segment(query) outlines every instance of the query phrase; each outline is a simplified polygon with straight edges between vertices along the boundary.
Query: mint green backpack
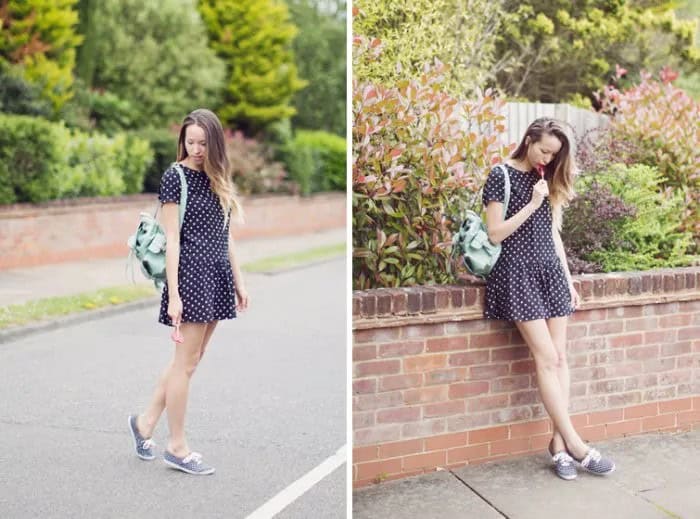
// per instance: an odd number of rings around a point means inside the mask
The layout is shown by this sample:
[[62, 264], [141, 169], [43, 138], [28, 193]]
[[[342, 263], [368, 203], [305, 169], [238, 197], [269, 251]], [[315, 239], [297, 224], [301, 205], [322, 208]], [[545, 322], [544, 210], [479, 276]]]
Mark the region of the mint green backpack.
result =
[[[484, 279], [488, 276], [499, 258], [502, 245], [490, 243], [486, 226], [478, 214], [470, 210], [466, 214], [457, 232], [453, 235], [451, 256], [450, 267], [450, 273], [452, 263], [457, 257], [461, 256], [464, 265], [470, 273]], [[505, 198], [503, 206], [503, 217], [505, 220], [510, 196], [510, 181], [508, 172], [504, 165], [498, 165], [504, 171], [505, 183]]]
[[[154, 214], [141, 212], [138, 226], [135, 232], [127, 241], [130, 250], [128, 258], [127, 268], [131, 265], [133, 269], [133, 256], [137, 259], [141, 266], [141, 270], [146, 278], [154, 281], [156, 288], [160, 289], [166, 281], [166, 237], [163, 229], [157, 220], [157, 214], [161, 204], [159, 204]], [[180, 175], [181, 188], [179, 210], [179, 225], [181, 230], [184, 218], [187, 199], [187, 184], [182, 167], [176, 163], [172, 164]]]

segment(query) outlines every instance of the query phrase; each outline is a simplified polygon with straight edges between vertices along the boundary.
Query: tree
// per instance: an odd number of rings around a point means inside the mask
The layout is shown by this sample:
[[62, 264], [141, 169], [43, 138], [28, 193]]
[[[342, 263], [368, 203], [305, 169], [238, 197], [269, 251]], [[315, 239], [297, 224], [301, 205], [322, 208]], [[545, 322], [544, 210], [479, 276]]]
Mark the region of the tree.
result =
[[219, 111], [220, 116], [228, 125], [252, 134], [264, 129], [271, 123], [291, 117], [296, 113], [291, 103], [294, 94], [306, 85], [298, 77], [291, 44], [297, 32], [296, 28], [289, 20], [289, 12], [286, 5], [275, 0], [200, 0], [198, 7], [207, 28], [211, 46], [227, 65], [227, 77], [225, 81], [224, 101]]
[[543, 102], [560, 102], [590, 96], [610, 79], [617, 64], [636, 77], [642, 69], [658, 70], [665, 65], [677, 66], [687, 71], [696, 70], [700, 64], [700, 53], [693, 43], [695, 26], [693, 22], [676, 20], [670, 2], [654, 0], [635, 2], [628, 0], [587, 0], [573, 3], [565, 0], [505, 0], [505, 20], [498, 38], [497, 53], [500, 59], [496, 66], [498, 86], [508, 95]]
[[346, 35], [344, 1], [330, 1], [320, 5], [312, 0], [288, 0], [292, 20], [300, 31], [294, 40], [293, 47], [297, 66], [301, 77], [308, 81], [308, 85], [294, 96], [295, 115], [292, 121], [295, 127], [326, 130], [345, 137], [346, 128]]
[[114, 116], [125, 121], [121, 127], [165, 126], [178, 121], [191, 110], [203, 106], [211, 107], [218, 102], [220, 90], [224, 77], [224, 65], [208, 47], [205, 28], [191, 0], [162, 0], [158, 2], [142, 2], [138, 0], [102, 0], [94, 12], [94, 22], [99, 28], [99, 36], [94, 43], [94, 72], [92, 87], [103, 94], [94, 102], [103, 104], [101, 110], [114, 111]]
[[72, 72], [75, 61], [75, 48], [82, 40], [75, 30], [79, 15], [72, 9], [77, 0], [56, 0], [49, 2], [42, 0], [0, 0], [0, 61], [20, 67], [26, 80], [38, 86], [43, 97], [50, 101], [53, 110], [57, 111], [71, 97], [73, 80]]
[[353, 35], [375, 38], [381, 41], [381, 54], [370, 59], [364, 59], [353, 64], [353, 73], [361, 80], [392, 84], [402, 79], [421, 78], [424, 65], [432, 63], [436, 59], [451, 66], [445, 88], [456, 96], [469, 97], [492, 77], [492, 65], [495, 60], [495, 38], [501, 24], [503, 0], [418, 0], [403, 3], [390, 0], [359, 0], [354, 2]]

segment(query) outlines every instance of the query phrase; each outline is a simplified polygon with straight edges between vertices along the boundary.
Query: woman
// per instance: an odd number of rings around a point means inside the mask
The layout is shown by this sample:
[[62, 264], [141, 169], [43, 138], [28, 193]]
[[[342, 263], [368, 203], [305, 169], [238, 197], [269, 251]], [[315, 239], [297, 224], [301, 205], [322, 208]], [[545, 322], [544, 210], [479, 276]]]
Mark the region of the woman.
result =
[[592, 473], [602, 475], [611, 473], [615, 468], [614, 463], [586, 445], [573, 427], [568, 411], [570, 378], [566, 355], [566, 334], [567, 318], [581, 302], [573, 284], [560, 235], [562, 209], [573, 197], [574, 160], [568, 137], [561, 122], [548, 118], [540, 118], [530, 125], [517, 148], [505, 163], [511, 186], [510, 198], [505, 219], [503, 215], [504, 187], [504, 170], [496, 167], [489, 174], [483, 194], [489, 238], [494, 244], [502, 243], [501, 255], [487, 280], [484, 317], [512, 321], [529, 347], [535, 362], [538, 385], [544, 406], [553, 422], [553, 435], [549, 448], [557, 475], [568, 480], [576, 478], [577, 472], [573, 460]]
[[162, 374], [149, 406], [143, 414], [129, 416], [129, 426], [135, 445], [137, 456], [145, 460], [154, 460], [152, 434], [162, 413], [166, 408], [170, 435], [164, 455], [164, 463], [186, 473], [202, 475], [214, 473], [214, 468], [203, 462], [201, 454], [190, 451], [185, 437], [184, 426], [190, 379], [205, 352], [218, 320], [235, 318], [237, 310], [246, 310], [249, 300], [238, 264], [235, 260], [230, 221], [231, 216], [242, 217], [242, 211], [236, 196], [226, 152], [222, 126], [215, 114], [207, 109], [199, 109], [190, 113], [184, 120], [179, 134], [177, 158], [186, 178], [187, 200], [182, 228], [179, 227], [180, 176], [174, 165], [162, 177], [159, 195], [167, 240], [166, 257], [166, 285], [162, 294], [159, 322], [176, 328], [173, 336], [175, 347], [173, 359]]

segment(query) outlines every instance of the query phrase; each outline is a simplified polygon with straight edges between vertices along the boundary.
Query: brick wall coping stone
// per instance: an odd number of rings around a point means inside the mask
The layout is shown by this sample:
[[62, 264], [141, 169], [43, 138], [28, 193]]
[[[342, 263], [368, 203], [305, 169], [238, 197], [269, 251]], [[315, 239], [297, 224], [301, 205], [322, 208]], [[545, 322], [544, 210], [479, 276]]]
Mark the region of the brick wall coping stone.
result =
[[[356, 330], [479, 319], [483, 319], [483, 298], [485, 290], [485, 282], [461, 285], [423, 286], [373, 289], [353, 292], [352, 305], [353, 329]], [[574, 284], [581, 297], [579, 310], [685, 301], [700, 299], [700, 266], [632, 272], [623, 272], [599, 274], [588, 274], [573, 276]]]

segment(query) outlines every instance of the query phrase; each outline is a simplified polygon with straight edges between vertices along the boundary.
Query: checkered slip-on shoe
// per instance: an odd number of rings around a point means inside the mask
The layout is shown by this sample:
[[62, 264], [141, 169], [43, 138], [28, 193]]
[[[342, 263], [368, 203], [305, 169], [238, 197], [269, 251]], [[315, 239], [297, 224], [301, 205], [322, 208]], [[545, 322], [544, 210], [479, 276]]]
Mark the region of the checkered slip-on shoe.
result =
[[554, 454], [551, 441], [548, 448], [549, 452], [552, 457], [553, 467], [557, 476], [565, 480], [574, 480], [577, 476], [577, 471], [572, 458], [566, 451], [561, 451]]
[[593, 474], [600, 475], [608, 475], [615, 471], [615, 463], [611, 460], [602, 456], [598, 450], [591, 448], [583, 459], [575, 461], [579, 462], [582, 468]]
[[140, 458], [147, 461], [154, 460], [155, 456], [153, 453], [153, 447], [155, 447], [155, 443], [151, 438], [147, 439], [142, 437], [138, 430], [137, 423], [137, 415], [130, 415], [128, 418], [128, 425], [135, 445], [136, 455]]
[[207, 465], [202, 461], [202, 455], [196, 452], [192, 452], [184, 458], [178, 458], [166, 450], [164, 454], [164, 460], [165, 464], [175, 469], [194, 475], [209, 475], [215, 473], [215, 468]]

